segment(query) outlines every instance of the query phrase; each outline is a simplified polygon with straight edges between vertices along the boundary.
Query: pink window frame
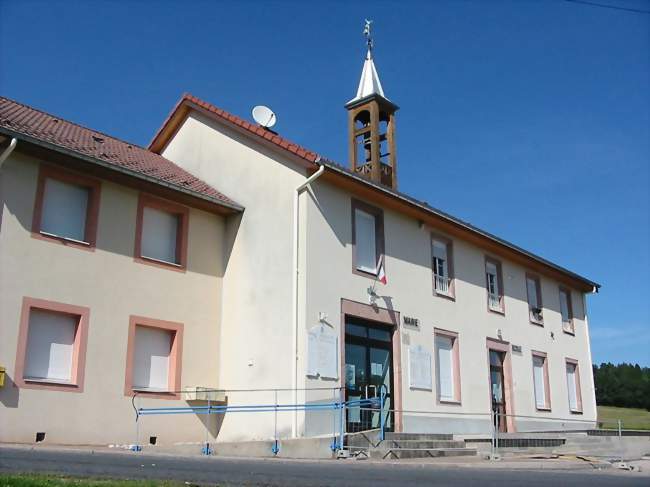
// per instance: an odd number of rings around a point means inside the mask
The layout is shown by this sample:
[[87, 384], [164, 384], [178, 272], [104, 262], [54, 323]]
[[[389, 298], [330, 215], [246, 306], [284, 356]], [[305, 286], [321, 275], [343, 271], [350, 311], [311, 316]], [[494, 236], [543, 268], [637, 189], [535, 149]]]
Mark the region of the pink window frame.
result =
[[[96, 246], [101, 187], [101, 182], [91, 177], [73, 172], [63, 168], [46, 164], [40, 164], [32, 221], [31, 236], [35, 238], [85, 250], [94, 251]], [[45, 186], [48, 179], [52, 179], [71, 184], [88, 188], [88, 200], [84, 236], [84, 243], [61, 236], [50, 235], [41, 231]]]
[[[347, 316], [357, 317], [366, 320], [387, 325], [392, 332], [393, 378], [394, 410], [394, 424], [396, 433], [402, 431], [403, 426], [402, 415], [402, 371], [400, 327], [401, 320], [400, 313], [392, 309], [388, 309], [357, 302], [341, 298], [340, 337], [343, 337], [339, 340], [340, 362], [340, 370], [345, 371], [345, 325]], [[341, 372], [340, 386], [344, 387], [345, 374]]]
[[[185, 272], [187, 267], [188, 231], [189, 233], [189, 208], [184, 206], [143, 193], [141, 193], [138, 200], [138, 204], [136, 220], [136, 230], [134, 250], [134, 260], [139, 263], [181, 272]], [[176, 246], [176, 257], [177, 263], [170, 263], [147, 257], [142, 255], [142, 240], [144, 207], [155, 209], [178, 216], [179, 222], [177, 229]]]
[[[453, 259], [453, 241], [449, 238], [436, 233], [431, 233], [431, 257], [432, 281], [433, 295], [448, 299], [455, 301], [456, 297], [455, 288], [455, 279]], [[449, 294], [446, 294], [437, 292], [435, 284], [435, 270], [433, 267], [433, 244], [434, 240], [446, 244], [447, 259], [448, 277], [450, 281], [449, 288]]]
[[[564, 292], [567, 296], [567, 305], [569, 316], [569, 322], [570, 330], [565, 329], [565, 323], [561, 315], [561, 303], [560, 306], [560, 314], [562, 322], [562, 329], [564, 333], [575, 336], [575, 323], [573, 311], [572, 294], [570, 289], [564, 286], [560, 286], [558, 296], [560, 296]], [[561, 302], [561, 296], [560, 298], [560, 304]]]
[[356, 211], [357, 209], [375, 217], [375, 230], [376, 262], [378, 263], [383, 259], [384, 274], [386, 273], [385, 250], [384, 219], [383, 210], [356, 199], [351, 199], [352, 245], [352, 273], [358, 275], [375, 279], [377, 278], [378, 272], [373, 273], [364, 271], [357, 268], [356, 255]]
[[183, 332], [184, 324], [173, 322], [132, 315], [129, 319], [129, 323], [126, 366], [125, 371], [125, 382], [124, 395], [130, 397], [134, 396], [133, 381], [134, 357], [135, 350], [136, 330], [138, 326], [158, 329], [172, 332], [172, 343], [169, 362], [168, 385], [170, 392], [159, 392], [137, 391], [138, 395], [154, 398], [167, 399], [180, 399], [181, 378], [182, 366]]
[[[488, 311], [505, 316], [506, 307], [505, 306], [505, 284], [503, 278], [502, 265], [501, 261], [489, 256], [485, 256], [484, 263], [485, 286], [486, 294], [486, 306]], [[487, 266], [488, 262], [496, 266], [497, 276], [499, 287], [499, 299], [500, 309], [494, 309], [489, 306], [489, 286], [487, 278]]]
[[487, 358], [488, 404], [491, 404], [490, 356], [489, 352], [492, 350], [504, 353], [503, 369], [504, 379], [504, 394], [506, 401], [506, 424], [507, 432], [516, 432], [515, 409], [512, 367], [512, 360], [511, 356], [510, 343], [498, 339], [490, 338], [486, 338]]
[[436, 398], [437, 404], [442, 405], [448, 404], [453, 405], [461, 405], [462, 396], [461, 391], [460, 359], [459, 354], [459, 336], [457, 332], [436, 328], [434, 328], [434, 361], [436, 365], [436, 379], [439, 368], [437, 352], [435, 342], [435, 338], [438, 336], [452, 339], [452, 365], [454, 384], [454, 399], [452, 400], [441, 399], [439, 389], [436, 385]]
[[[544, 326], [544, 307], [542, 297], [541, 283], [541, 279], [538, 275], [530, 273], [526, 273], [525, 287], [528, 306], [528, 311], [529, 319], [530, 323], [539, 326]], [[531, 303], [528, 299], [528, 281], [529, 279], [534, 281], [536, 284], [536, 294], [539, 308], [541, 312], [542, 319], [540, 320], [533, 319]]]
[[[14, 382], [18, 388], [63, 391], [82, 393], [84, 389], [84, 379], [90, 308], [28, 297], [23, 298], [19, 329], [16, 358], [14, 373]], [[75, 316], [79, 319], [75, 333], [75, 339], [73, 347], [73, 358], [71, 378], [71, 382], [40, 381], [36, 379], [25, 379], [24, 376], [29, 328], [29, 320], [32, 309], [38, 309], [44, 311]]]
[[551, 406], [550, 385], [548, 369], [548, 360], [547, 353], [539, 351], [532, 351], [531, 362], [533, 366], [533, 385], [534, 393], [536, 394], [535, 387], [534, 372], [534, 359], [535, 357], [543, 359], [543, 373], [544, 385], [545, 403], [544, 407], [537, 406], [536, 395], [534, 395], [535, 407], [537, 411], [551, 412]]
[[[571, 364], [575, 366], [575, 372], [576, 394], [576, 401], [578, 409], [574, 410], [570, 409], [570, 400], [569, 403], [569, 409], [572, 414], [583, 414], [583, 406], [581, 390], [581, 386], [579, 364], [577, 360], [570, 358], [565, 358], [565, 377], [566, 375], [566, 365]], [[566, 377], [567, 389], [567, 401], [569, 396], [568, 383], [568, 377]]]

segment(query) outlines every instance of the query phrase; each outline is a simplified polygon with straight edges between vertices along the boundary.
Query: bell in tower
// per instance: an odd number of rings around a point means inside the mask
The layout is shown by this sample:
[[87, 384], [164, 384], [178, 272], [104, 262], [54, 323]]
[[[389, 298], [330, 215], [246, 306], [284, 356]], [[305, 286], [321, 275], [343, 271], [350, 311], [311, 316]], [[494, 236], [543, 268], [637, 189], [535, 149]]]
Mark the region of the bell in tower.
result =
[[367, 53], [362, 72], [361, 78], [356, 96], [345, 105], [349, 115], [349, 152], [351, 168], [354, 172], [374, 182], [397, 190], [396, 154], [395, 149], [395, 113], [399, 107], [385, 97], [373, 60], [373, 44], [371, 34], [371, 21], [366, 20], [364, 31], [367, 41]]

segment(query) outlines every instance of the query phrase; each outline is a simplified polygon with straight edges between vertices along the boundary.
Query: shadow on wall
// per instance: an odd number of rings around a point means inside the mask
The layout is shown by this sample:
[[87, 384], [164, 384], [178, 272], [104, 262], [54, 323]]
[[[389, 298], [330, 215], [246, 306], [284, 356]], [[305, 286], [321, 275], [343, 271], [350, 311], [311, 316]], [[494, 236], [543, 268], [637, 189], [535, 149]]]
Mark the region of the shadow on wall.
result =
[[[430, 244], [431, 229], [428, 227], [420, 228], [417, 221], [407, 218], [396, 219], [393, 212], [384, 210], [385, 241], [386, 255], [393, 259], [409, 263], [432, 271], [432, 258]], [[351, 207], [352, 196], [331, 186], [326, 186], [315, 184], [310, 193], [311, 201], [325, 217], [326, 223], [342, 247], [352, 248]], [[454, 238], [454, 279], [485, 290], [486, 286], [485, 267], [485, 256], [489, 254], [470, 244], [463, 244]], [[503, 290], [506, 301], [506, 316], [509, 312], [508, 302], [512, 305], [512, 300], [520, 301], [519, 306], [528, 307], [526, 287], [526, 268], [502, 260], [503, 272]], [[553, 312], [555, 316], [545, 316], [545, 326], [553, 326], [548, 329], [556, 334], [561, 332], [559, 285], [541, 275], [542, 305], [544, 310]], [[580, 294], [572, 293], [573, 318], [584, 321], [585, 315]], [[394, 310], [393, 301], [395, 296], [379, 296], [389, 310]], [[429, 286], [433, 294], [432, 281], [421, 282], [421, 286]], [[390, 262], [387, 262], [387, 274], [390, 282]], [[481, 304], [487, 308], [487, 293]], [[457, 295], [457, 301], [462, 302], [463, 297]], [[379, 288], [376, 293], [381, 294]]]
[[0, 402], [4, 407], [11, 408], [17, 408], [19, 404], [19, 400], [20, 390], [11, 377], [7, 374], [5, 374], [5, 378], [4, 387], [0, 388]]
[[[137, 190], [101, 179], [101, 187], [96, 248], [101, 250], [133, 259], [135, 251], [136, 219], [139, 193]], [[43, 158], [38, 159], [23, 153], [14, 152], [9, 160], [2, 166], [1, 194], [6, 210], [13, 215], [25, 232], [31, 235], [40, 162]], [[210, 233], [211, 227], [202, 225], [199, 218], [224, 218], [227, 226], [229, 217], [222, 217], [195, 210], [190, 214], [190, 232], [188, 243], [187, 271], [223, 278], [223, 263], [220, 252], [197, 241], [213, 237], [220, 247], [224, 244], [223, 235], [215, 237]], [[54, 155], [46, 160], [59, 167], [73, 171], [70, 160]], [[4, 221], [3, 232], [8, 222]], [[54, 241], [51, 245], [62, 245]]]
[[[224, 422], [226, 413], [221, 413], [219, 414], [198, 414], [197, 416], [203, 425], [208, 431], [210, 437], [216, 440]], [[207, 406], [207, 401], [187, 401], [188, 407]], [[225, 402], [212, 403], [213, 405], [220, 406], [228, 406], [228, 398]]]
[[232, 253], [242, 220], [243, 214], [235, 214], [227, 218], [225, 224], [223, 255], [223, 263], [222, 267], [224, 275], [226, 273], [230, 259]]

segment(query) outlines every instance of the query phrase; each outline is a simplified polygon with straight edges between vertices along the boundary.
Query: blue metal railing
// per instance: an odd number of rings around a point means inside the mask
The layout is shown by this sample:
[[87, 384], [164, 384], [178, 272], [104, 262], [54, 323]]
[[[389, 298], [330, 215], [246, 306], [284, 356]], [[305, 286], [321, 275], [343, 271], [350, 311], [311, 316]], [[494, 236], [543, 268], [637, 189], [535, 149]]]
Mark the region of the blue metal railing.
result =
[[[277, 404], [277, 390], [275, 394], [276, 403], [270, 404], [238, 405], [212, 405], [210, 399], [207, 406], [165, 407], [145, 408], [136, 406], [135, 402], [137, 393], [133, 395], [132, 402], [136, 417], [136, 443], [131, 446], [131, 450], [137, 452], [142, 450], [139, 440], [139, 420], [141, 416], [187, 414], [204, 415], [234, 413], [247, 413], [274, 412], [274, 438], [271, 452], [276, 456], [280, 450], [277, 429], [277, 412], [300, 411], [338, 411], [338, 436], [336, 432], [336, 414], [334, 418], [334, 437], [330, 447], [334, 451], [343, 449], [345, 433], [345, 410], [351, 408], [378, 408], [380, 415], [380, 438], [384, 440], [384, 419], [385, 389], [382, 387], [380, 397], [343, 401], [343, 391], [339, 389], [339, 400], [325, 403], [303, 403]], [[201, 453], [208, 455], [212, 453], [206, 431], [206, 441]]]

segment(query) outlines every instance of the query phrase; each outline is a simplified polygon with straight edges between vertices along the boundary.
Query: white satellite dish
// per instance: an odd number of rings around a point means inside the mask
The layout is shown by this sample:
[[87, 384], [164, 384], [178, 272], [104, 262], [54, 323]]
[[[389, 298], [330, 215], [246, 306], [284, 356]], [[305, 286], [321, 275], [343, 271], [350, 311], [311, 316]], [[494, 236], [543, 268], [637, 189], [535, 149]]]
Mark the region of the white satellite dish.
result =
[[260, 125], [266, 128], [269, 128], [274, 126], [277, 120], [275, 113], [269, 108], [263, 105], [259, 105], [254, 107], [252, 111], [252, 115], [255, 121]]

